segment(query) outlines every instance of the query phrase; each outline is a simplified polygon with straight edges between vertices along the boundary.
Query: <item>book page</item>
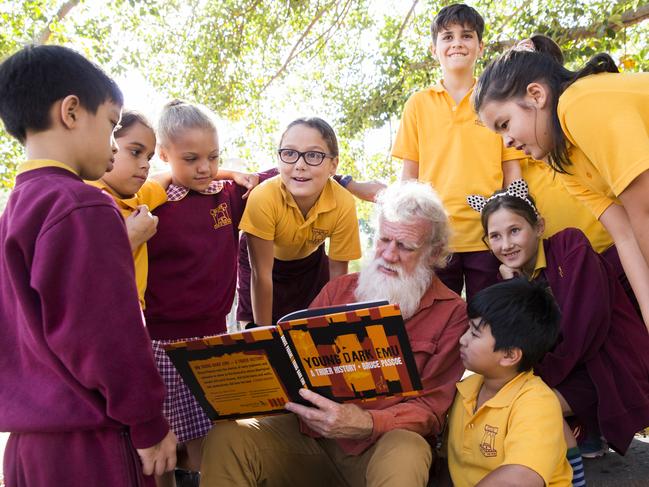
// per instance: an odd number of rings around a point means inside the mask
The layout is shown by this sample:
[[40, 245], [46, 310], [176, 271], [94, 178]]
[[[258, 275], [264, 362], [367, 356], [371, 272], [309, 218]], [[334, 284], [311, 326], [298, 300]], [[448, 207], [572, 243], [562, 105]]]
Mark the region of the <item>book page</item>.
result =
[[201, 360], [190, 361], [190, 367], [202, 389], [207, 400], [219, 416], [238, 414], [244, 411], [251, 413], [258, 413], [265, 412], [270, 409], [281, 408], [289, 400], [285, 391], [265, 353], [256, 353], [238, 352]]

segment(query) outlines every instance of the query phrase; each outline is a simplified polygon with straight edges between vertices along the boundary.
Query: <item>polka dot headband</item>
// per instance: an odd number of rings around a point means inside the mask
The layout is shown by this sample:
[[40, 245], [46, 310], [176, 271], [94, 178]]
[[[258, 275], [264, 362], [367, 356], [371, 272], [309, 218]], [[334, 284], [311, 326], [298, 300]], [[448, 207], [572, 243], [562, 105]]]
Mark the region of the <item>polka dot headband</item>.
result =
[[488, 202], [494, 199], [505, 196], [512, 196], [524, 200], [533, 210], [538, 219], [540, 216], [536, 208], [528, 196], [529, 194], [527, 183], [522, 179], [517, 179], [512, 181], [505, 191], [494, 194], [488, 198], [478, 195], [471, 195], [467, 196], [467, 202], [471, 208], [481, 213]]

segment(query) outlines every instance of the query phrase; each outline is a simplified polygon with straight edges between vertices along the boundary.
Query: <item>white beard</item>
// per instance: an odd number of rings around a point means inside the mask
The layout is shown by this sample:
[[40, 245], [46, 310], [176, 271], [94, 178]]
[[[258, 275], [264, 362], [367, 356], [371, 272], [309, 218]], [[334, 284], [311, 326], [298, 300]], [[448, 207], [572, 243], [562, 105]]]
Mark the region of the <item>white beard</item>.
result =
[[[386, 263], [381, 257], [377, 257], [363, 265], [359, 275], [355, 296], [360, 301], [367, 301], [383, 299], [387, 299], [389, 303], [399, 305], [404, 320], [411, 318], [418, 310], [421, 299], [431, 284], [434, 272], [421, 261], [416, 267], [413, 275], [405, 276], [402, 267]], [[398, 277], [388, 275], [379, 270], [379, 266], [398, 272]]]

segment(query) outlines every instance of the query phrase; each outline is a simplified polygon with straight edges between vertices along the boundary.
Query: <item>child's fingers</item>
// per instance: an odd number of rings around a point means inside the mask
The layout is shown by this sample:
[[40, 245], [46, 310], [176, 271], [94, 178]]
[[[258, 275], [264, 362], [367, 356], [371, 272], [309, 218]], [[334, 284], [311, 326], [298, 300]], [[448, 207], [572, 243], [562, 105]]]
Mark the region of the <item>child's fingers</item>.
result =
[[146, 475], [152, 475], [154, 472], [154, 464], [153, 459], [152, 459], [145, 455], [140, 455], [140, 456], [142, 463], [142, 470], [145, 476]]
[[154, 468], [155, 474], [156, 476], [160, 476], [164, 474], [167, 470], [167, 459], [163, 456], [162, 458], [158, 458], [154, 463]]
[[174, 450], [171, 455], [168, 455], [166, 459], [166, 464], [165, 471], [172, 471], [176, 468], [177, 458]]

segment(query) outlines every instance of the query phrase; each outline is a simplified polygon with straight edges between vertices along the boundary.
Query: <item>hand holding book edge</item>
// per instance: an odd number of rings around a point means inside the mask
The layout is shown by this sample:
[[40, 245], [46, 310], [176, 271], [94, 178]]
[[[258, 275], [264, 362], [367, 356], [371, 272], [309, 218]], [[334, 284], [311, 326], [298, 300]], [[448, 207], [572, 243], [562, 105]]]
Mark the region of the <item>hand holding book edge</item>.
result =
[[353, 404], [339, 404], [307, 389], [300, 389], [300, 396], [316, 407], [310, 407], [291, 402], [286, 404], [285, 408], [299, 417], [312, 430], [326, 438], [337, 439], [363, 439], [371, 436], [373, 429], [373, 420], [370, 413]]

